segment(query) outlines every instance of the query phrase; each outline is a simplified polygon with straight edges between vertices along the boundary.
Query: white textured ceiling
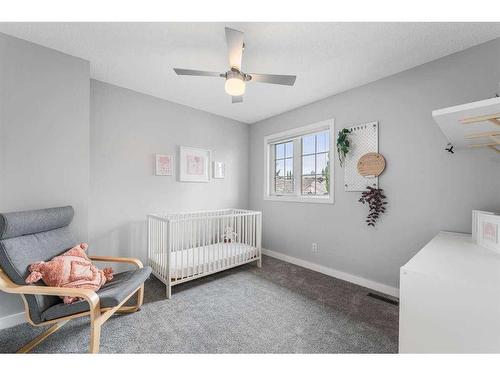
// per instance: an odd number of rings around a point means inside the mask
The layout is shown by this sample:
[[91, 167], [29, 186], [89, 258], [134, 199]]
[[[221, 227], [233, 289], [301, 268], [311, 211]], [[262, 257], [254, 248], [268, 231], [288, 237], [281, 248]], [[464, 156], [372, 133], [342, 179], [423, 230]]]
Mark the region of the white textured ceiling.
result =
[[[410, 68], [500, 36], [500, 23], [0, 23], [0, 31], [89, 61], [92, 78], [186, 105], [247, 123], [252, 123], [323, 98]], [[228, 68], [224, 26], [228, 26], [245, 32], [245, 46], [242, 71], [258, 73], [297, 74], [297, 81], [293, 87], [255, 83], [248, 84], [243, 104], [231, 104], [231, 99], [224, 91], [224, 79], [208, 77], [179, 77], [172, 71], [174, 67], [225, 72]]]

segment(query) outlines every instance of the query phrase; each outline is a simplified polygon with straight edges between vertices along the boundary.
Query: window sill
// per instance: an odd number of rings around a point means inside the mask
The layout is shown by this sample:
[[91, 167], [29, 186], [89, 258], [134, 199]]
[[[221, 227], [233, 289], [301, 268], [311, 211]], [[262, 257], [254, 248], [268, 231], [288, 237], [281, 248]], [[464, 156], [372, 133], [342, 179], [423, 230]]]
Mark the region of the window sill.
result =
[[303, 203], [328, 204], [333, 204], [334, 202], [333, 196], [325, 197], [319, 197], [297, 196], [290, 196], [282, 195], [284, 196], [269, 195], [265, 195], [263, 200], [274, 201], [290, 202]]

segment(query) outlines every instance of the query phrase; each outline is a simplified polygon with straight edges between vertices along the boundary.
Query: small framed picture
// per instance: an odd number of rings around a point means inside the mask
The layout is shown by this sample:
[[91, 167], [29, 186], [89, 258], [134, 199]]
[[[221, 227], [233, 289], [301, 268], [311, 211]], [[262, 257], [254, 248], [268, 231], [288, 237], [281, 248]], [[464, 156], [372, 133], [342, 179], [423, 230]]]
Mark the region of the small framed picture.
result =
[[158, 176], [172, 176], [173, 174], [173, 170], [174, 162], [173, 157], [172, 155], [156, 154], [155, 157], [155, 175]]
[[484, 247], [489, 249], [500, 253], [500, 240], [499, 236], [500, 222], [500, 215], [496, 214], [480, 213], [478, 215], [478, 230], [476, 234], [476, 238], [477, 244]]
[[495, 214], [495, 212], [476, 210], [472, 210], [472, 238], [475, 243], [477, 243], [477, 236], [479, 232], [479, 216], [482, 214]]
[[210, 178], [210, 165], [211, 151], [198, 148], [181, 146], [179, 153], [179, 165], [180, 171], [179, 176], [179, 180], [183, 182], [209, 182]]
[[213, 177], [216, 179], [224, 179], [225, 177], [225, 162], [215, 161], [213, 163]]

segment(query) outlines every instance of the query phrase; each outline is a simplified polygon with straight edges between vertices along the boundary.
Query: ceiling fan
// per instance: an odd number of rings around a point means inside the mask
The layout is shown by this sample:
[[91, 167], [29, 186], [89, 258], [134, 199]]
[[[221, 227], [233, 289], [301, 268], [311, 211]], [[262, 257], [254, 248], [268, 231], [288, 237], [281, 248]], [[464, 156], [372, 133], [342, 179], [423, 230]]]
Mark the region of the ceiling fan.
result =
[[174, 71], [179, 75], [199, 76], [220, 77], [226, 79], [225, 86], [226, 93], [232, 96], [232, 103], [239, 103], [243, 101], [242, 95], [245, 93], [246, 86], [246, 82], [253, 82], [251, 81], [266, 83], [293, 86], [296, 79], [296, 75], [280, 75], [268, 74], [246, 73], [241, 71], [242, 56], [245, 45], [243, 41], [243, 32], [226, 27], [225, 31], [229, 57], [229, 64], [230, 70], [224, 73], [219, 73], [215, 72], [185, 69], [174, 68]]

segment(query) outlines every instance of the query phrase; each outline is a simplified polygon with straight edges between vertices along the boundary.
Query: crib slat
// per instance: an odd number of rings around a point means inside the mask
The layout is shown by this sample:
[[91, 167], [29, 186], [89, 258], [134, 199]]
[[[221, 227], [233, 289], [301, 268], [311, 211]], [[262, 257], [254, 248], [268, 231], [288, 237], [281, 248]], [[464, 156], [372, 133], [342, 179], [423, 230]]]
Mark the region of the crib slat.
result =
[[[159, 223], [160, 239], [160, 246], [162, 257], [162, 261], [164, 265], [166, 262], [166, 249], [165, 242], [166, 240], [164, 228], [164, 222], [162, 219]], [[162, 275], [165, 280], [166, 278], [166, 267], [162, 267]]]
[[248, 240], [249, 232], [249, 228], [250, 216], [246, 215], [245, 218], [245, 226], [244, 224], [245, 232], [245, 240], [243, 241], [242, 248], [242, 262], [247, 260]]
[[238, 218], [236, 215], [231, 221], [232, 230], [235, 234], [235, 236], [231, 239], [232, 241], [228, 246], [228, 256], [230, 263], [229, 265], [234, 265], [236, 252], [235, 251], [238, 232]]
[[207, 256], [207, 247], [208, 247], [210, 243], [211, 233], [212, 220], [210, 216], [207, 220], [206, 237], [204, 252], [205, 264], [206, 264], [205, 269], [206, 267], [206, 272], [209, 272], [210, 268], [210, 261], [208, 257]]
[[233, 255], [234, 253], [233, 260], [233, 264], [237, 264], [238, 263], [239, 243], [241, 240], [242, 233], [241, 228], [241, 223], [242, 217], [238, 215], [237, 217], [236, 215], [236, 227], [237, 237], [235, 238], [235, 242], [232, 248], [233, 248]]
[[[256, 235], [255, 231], [256, 227], [256, 220], [257, 216], [256, 215], [252, 215], [252, 222], [253, 220], [252, 227], [252, 247], [255, 248], [256, 248]], [[253, 251], [254, 254], [257, 252]]]
[[241, 218], [238, 214], [235, 217], [235, 227], [234, 231], [236, 232], [236, 235], [231, 247], [231, 248], [232, 257], [231, 255], [232, 265], [236, 265], [237, 264], [238, 244], [241, 238], [241, 227], [240, 229], [241, 222]]
[[195, 223], [195, 243], [197, 255], [196, 260], [196, 274], [199, 274], [200, 272], [200, 264], [201, 266], [200, 257], [200, 247], [201, 247], [199, 231], [200, 231], [200, 220], [197, 220]]
[[[161, 265], [163, 261], [163, 255], [164, 257], [163, 250], [163, 245], [162, 241], [163, 241], [161, 230], [161, 221], [157, 221], [156, 226], [157, 237], [159, 254], [160, 254], [160, 258], [159, 261]], [[164, 279], [164, 271], [163, 266], [160, 270], [160, 274]]]
[[[230, 219], [228, 218], [223, 217], [222, 220], [222, 232], [221, 230], [222, 237], [221, 241], [219, 245], [220, 250], [219, 257], [219, 263], [218, 267], [221, 268], [225, 266], [225, 259], [227, 256], [228, 247], [227, 242], [224, 241], [227, 227], [230, 225]], [[224, 255], [226, 252], [226, 256]]]
[[245, 250], [246, 239], [246, 235], [247, 219], [248, 218], [246, 214], [245, 213], [242, 217], [242, 234], [243, 238], [241, 240], [239, 245], [240, 247], [240, 252], [239, 259], [240, 265], [244, 260], [245, 254], [244, 250]]
[[253, 213], [250, 217], [250, 239], [249, 244], [251, 249], [249, 252], [249, 258], [252, 258], [253, 256], [253, 251], [254, 245], [253, 243], [254, 239], [253, 235], [254, 223], [254, 217]]
[[171, 278], [170, 265], [171, 259], [170, 261], [171, 251], [171, 232], [170, 223], [168, 220], [167, 222], [163, 222], [166, 227], [166, 237], [167, 237], [165, 253], [166, 251], [166, 262], [165, 266], [166, 274], [166, 279], [168, 283], [167, 287], [169, 288], [170, 286]]
[[187, 273], [188, 271], [187, 277], [192, 276], [194, 273], [194, 251], [195, 253], [193, 242], [193, 226], [194, 222], [195, 221], [191, 220], [189, 222], [189, 235], [190, 233], [189, 242], [189, 249], [191, 249], [191, 270], [189, 270], [189, 265]]
[[161, 257], [159, 246], [158, 248], [158, 244], [157, 227], [157, 221], [154, 221], [152, 228], [154, 241], [154, 246], [156, 254], [157, 267], [157, 271], [161, 276], [161, 262], [160, 255]]
[[239, 249], [238, 262], [241, 263], [243, 258], [243, 245], [245, 241], [245, 233], [246, 217], [247, 216], [243, 215], [241, 217], [241, 228], [242, 234], [241, 232], [242, 237], [239, 242]]
[[175, 226], [176, 228], [176, 234], [175, 247], [176, 251], [175, 252], [175, 269], [176, 279], [179, 279], [179, 261], [178, 257], [179, 253], [179, 222], [177, 221]]
[[245, 222], [246, 216], [242, 215], [240, 220], [241, 222], [241, 237], [238, 242], [238, 248], [239, 246], [238, 255], [238, 263], [242, 263], [243, 255], [243, 244], [245, 240]]
[[181, 243], [181, 260], [182, 264], [181, 271], [181, 278], [184, 278], [184, 271], [185, 263], [184, 261], [185, 257], [187, 261], [187, 259], [185, 250], [186, 248], [186, 242], [185, 244], [186, 238], [186, 221], [182, 221], [182, 225], [180, 229]]
[[[168, 239], [166, 230], [165, 221], [162, 220], [160, 223], [161, 235], [162, 240], [161, 241], [161, 250], [163, 257], [163, 262], [165, 266], [168, 262], [167, 261], [167, 255], [168, 255], [167, 251], [168, 245], [167, 241]], [[168, 275], [168, 268], [164, 266], [163, 269], [163, 275], [164, 279], [167, 279]]]
[[206, 262], [206, 249], [207, 235], [207, 231], [208, 227], [209, 219], [207, 218], [202, 228], [203, 232], [202, 237], [203, 249], [202, 253], [203, 259], [202, 272], [204, 273], [206, 272], [205, 268]]
[[203, 221], [199, 220], [197, 225], [197, 239], [198, 237], [197, 251], [198, 255], [197, 266], [198, 273], [200, 273], [200, 268], [203, 264], [201, 260], [201, 254], [203, 241], [202, 238], [203, 223], [204, 225]]
[[192, 251], [193, 257], [192, 255], [193, 262], [193, 266], [191, 271], [191, 275], [192, 275], [196, 274], [195, 269], [196, 258], [195, 257], [195, 250], [198, 245], [197, 246], [196, 239], [196, 225], [197, 221], [193, 221], [195, 220], [191, 221], [192, 232], [192, 236], [194, 240], [192, 246], [193, 250]]
[[217, 255], [215, 258], [215, 262], [214, 262], [216, 270], [218, 267], [218, 263], [220, 255], [220, 245], [221, 239], [220, 226], [223, 226], [223, 219], [221, 219], [217, 221], [218, 227], [217, 234], [218, 238], [216, 250], [217, 251]]
[[[252, 244], [253, 248], [256, 248], [256, 234], [255, 230], [256, 228], [257, 216], [255, 215], [251, 216], [253, 217], [252, 234]], [[254, 253], [256, 253], [255, 250]]]

